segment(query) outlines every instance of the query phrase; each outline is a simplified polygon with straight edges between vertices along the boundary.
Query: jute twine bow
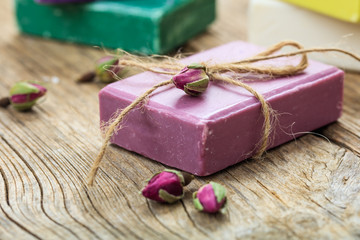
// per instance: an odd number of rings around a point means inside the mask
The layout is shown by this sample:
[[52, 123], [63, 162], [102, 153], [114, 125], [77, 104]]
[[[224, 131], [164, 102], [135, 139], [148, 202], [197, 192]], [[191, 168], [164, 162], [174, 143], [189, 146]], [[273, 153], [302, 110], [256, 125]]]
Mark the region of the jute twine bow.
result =
[[[308, 60], [307, 53], [316, 52], [338, 52], [349, 56], [360, 62], [360, 57], [347, 51], [336, 48], [317, 48], [305, 49], [298, 43], [294, 41], [283, 41], [258, 54], [253, 57], [239, 61], [228, 63], [210, 64], [212, 63], [201, 63], [205, 68], [207, 74], [212, 81], [219, 81], [227, 83], [231, 85], [242, 87], [252, 94], [261, 104], [261, 110], [264, 117], [263, 132], [257, 151], [254, 158], [260, 158], [268, 147], [269, 138], [271, 131], [271, 108], [263, 96], [247, 84], [224, 75], [224, 73], [233, 73], [237, 74], [244, 73], [259, 74], [277, 77], [293, 75], [300, 73], [308, 67]], [[109, 123], [101, 149], [92, 166], [88, 176], [88, 184], [92, 185], [108, 145], [114, 133], [116, 133], [118, 126], [127, 114], [143, 101], [157, 89], [167, 85], [172, 84], [172, 80], [168, 80], [155, 85], [133, 101], [132, 103], [125, 108]], [[183, 69], [186, 65], [172, 59], [168, 58], [160, 62], [142, 62], [139, 57], [128, 54], [128, 57], [119, 60], [119, 65], [133, 67], [143, 70], [161, 74], [174, 75]], [[265, 66], [253, 65], [252, 63], [278, 58], [295, 56], [302, 55], [300, 62], [296, 65], [276, 66]], [[291, 46], [299, 49], [293, 52], [275, 55], [271, 55], [287, 46]]]

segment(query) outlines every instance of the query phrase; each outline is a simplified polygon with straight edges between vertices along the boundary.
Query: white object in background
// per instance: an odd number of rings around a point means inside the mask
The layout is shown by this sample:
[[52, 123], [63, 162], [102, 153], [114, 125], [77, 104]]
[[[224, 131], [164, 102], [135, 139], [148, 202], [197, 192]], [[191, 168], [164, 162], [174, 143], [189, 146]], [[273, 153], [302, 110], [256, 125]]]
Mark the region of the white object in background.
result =
[[[249, 11], [248, 38], [249, 42], [268, 47], [283, 40], [293, 40], [297, 41], [308, 48], [317, 47], [335, 47], [350, 51], [360, 55], [360, 24], [350, 23], [319, 14], [293, 5], [275, 0], [251, 0], [249, 6]], [[344, 55], [335, 53], [311, 53], [310, 58], [343, 68], [356, 71], [360, 71], [360, 63]]]

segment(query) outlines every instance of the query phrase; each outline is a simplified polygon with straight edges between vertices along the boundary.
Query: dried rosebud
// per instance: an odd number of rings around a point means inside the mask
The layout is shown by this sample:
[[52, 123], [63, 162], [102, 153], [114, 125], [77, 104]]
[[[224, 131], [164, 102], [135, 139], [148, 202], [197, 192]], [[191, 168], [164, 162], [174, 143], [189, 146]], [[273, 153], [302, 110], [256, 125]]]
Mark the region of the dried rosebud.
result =
[[118, 65], [119, 61], [119, 59], [115, 57], [111, 56], [107, 56], [100, 58], [96, 63], [96, 67], [95, 72], [97, 77], [101, 82], [108, 83], [113, 82], [117, 80], [117, 76], [120, 77], [124, 72], [124, 68]]
[[154, 201], [172, 203], [180, 199], [184, 196], [183, 186], [185, 186], [190, 183], [193, 178], [193, 176], [189, 174], [174, 170], [166, 169], [161, 172], [156, 174], [148, 181], [147, 185], [141, 192], [143, 196]]
[[199, 64], [191, 64], [186, 67], [179, 73], [175, 75], [172, 79], [173, 82], [176, 87], [183, 90], [188, 94], [193, 96], [197, 96], [199, 95], [207, 89], [209, 82], [209, 78], [207, 74], [206, 75], [205, 67]]
[[47, 90], [46, 88], [38, 84], [25, 82], [17, 82], [10, 90], [10, 98], [11, 104], [16, 110], [20, 111], [24, 111], [29, 110], [35, 105], [37, 100], [43, 96], [44, 96]]
[[223, 212], [225, 211], [226, 201], [226, 188], [219, 184], [214, 182], [210, 182], [210, 183], [203, 186], [196, 192], [194, 192], [193, 197], [193, 201], [196, 209], [200, 211], [211, 213], [215, 213], [219, 211]]

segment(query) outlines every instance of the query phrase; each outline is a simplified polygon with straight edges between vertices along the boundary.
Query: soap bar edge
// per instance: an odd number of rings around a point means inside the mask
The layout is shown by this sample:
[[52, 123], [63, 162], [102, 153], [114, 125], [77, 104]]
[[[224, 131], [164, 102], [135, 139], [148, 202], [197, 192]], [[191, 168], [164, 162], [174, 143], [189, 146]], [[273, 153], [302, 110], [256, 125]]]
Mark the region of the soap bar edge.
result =
[[[25, 22], [27, 16], [30, 20], [35, 17], [28, 13], [24, 13], [25, 9], [29, 7], [39, 9], [39, 7], [51, 7], [55, 9], [54, 12], [57, 8], [67, 8], [64, 6], [37, 6], [37, 4], [24, 1], [16, 0], [14, 4], [15, 6], [16, 23], [20, 32], [28, 35], [54, 39], [67, 42], [88, 45], [94, 45], [111, 48], [123, 48], [124, 50], [136, 53], [149, 54], [163, 54], [176, 48], [188, 41], [188, 40], [206, 29], [213, 20], [214, 22], [215, 14], [212, 18], [207, 15], [208, 20], [190, 29], [189, 27], [186, 28], [182, 27], [182, 33], [177, 33], [171, 29], [164, 29], [161, 25], [161, 18], [165, 18], [167, 13], [163, 12], [159, 16], [157, 15], [152, 17], [148, 16], [145, 20], [149, 20], [147, 24], [153, 24], [151, 28], [146, 28], [152, 30], [153, 37], [147, 36], [137, 44], [125, 44], [126, 40], [120, 41], [115, 41], [113, 37], [108, 40], [87, 34], [83, 36], [79, 32], [78, 35], [74, 34], [73, 30], [67, 32], [67, 37], [62, 36], [61, 30], [52, 30], [51, 27], [44, 27], [47, 25], [42, 23], [40, 27], [23, 24], [22, 20], [25, 16]], [[97, 4], [95, 3], [84, 4], [84, 8], [93, 13], [101, 13], [94, 11], [97, 9], [93, 9], [91, 4]], [[186, 0], [188, 1], [183, 1], [185, 6], [194, 3], [200, 2], [203, 0]], [[164, 36], [172, 36], [175, 35], [174, 40], [169, 42], [164, 41]], [[211, 6], [215, 7], [215, 0], [205, 1], [207, 7]], [[45, 15], [49, 14], [50, 10], [48, 9], [41, 15]], [[182, 7], [175, 5], [173, 11]], [[201, 7], [195, 11], [204, 11]], [[55, 15], [49, 18], [50, 20], [57, 17]], [[199, 14], [196, 14], [196, 19], [199, 19]], [[55, 20], [54, 24], [60, 21], [59, 19]], [[182, 23], [175, 23], [176, 26]], [[196, 10], [191, 9], [191, 13]], [[73, 19], [78, 19], [78, 17]], [[177, 38], [176, 36], [180, 34]]]

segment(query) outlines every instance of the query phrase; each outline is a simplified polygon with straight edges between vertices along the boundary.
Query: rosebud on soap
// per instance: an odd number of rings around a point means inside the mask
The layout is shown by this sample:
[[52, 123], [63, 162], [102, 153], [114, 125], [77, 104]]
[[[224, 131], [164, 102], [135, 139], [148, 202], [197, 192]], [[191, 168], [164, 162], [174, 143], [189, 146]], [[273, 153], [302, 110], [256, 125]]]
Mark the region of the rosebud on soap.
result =
[[163, 202], [172, 203], [181, 199], [184, 195], [183, 187], [190, 183], [193, 178], [193, 176], [189, 174], [174, 170], [165, 169], [165, 170], [161, 172], [156, 174], [148, 181], [147, 185], [141, 192], [143, 196], [149, 199], [159, 202]]
[[209, 83], [209, 78], [207, 74], [206, 75], [205, 67], [199, 64], [191, 64], [187, 66], [186, 66], [181, 72], [175, 75], [172, 79], [173, 82], [176, 87], [183, 90], [188, 94], [193, 96], [197, 96], [204, 92], [207, 88]]
[[223, 186], [219, 184], [214, 182], [210, 182], [210, 183], [203, 186], [196, 192], [193, 195], [193, 201], [196, 209], [200, 211], [211, 213], [215, 213], [219, 211], [223, 212], [225, 211], [226, 201], [226, 190]]
[[112, 56], [107, 56], [100, 58], [96, 63], [96, 68], [95, 70], [96, 76], [101, 82], [108, 83], [113, 82], [117, 80], [116, 76], [121, 77], [121, 76], [124, 72], [124, 68], [118, 65], [119, 61], [119, 59]]
[[30, 110], [36, 103], [38, 99], [45, 95], [45, 94], [47, 90], [46, 88], [38, 84], [31, 83], [25, 82], [17, 82], [10, 90], [10, 100], [11, 104], [15, 109], [19, 111], [23, 111]]

